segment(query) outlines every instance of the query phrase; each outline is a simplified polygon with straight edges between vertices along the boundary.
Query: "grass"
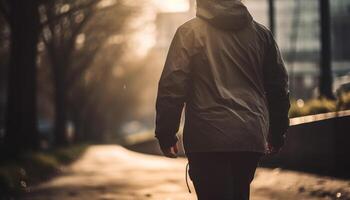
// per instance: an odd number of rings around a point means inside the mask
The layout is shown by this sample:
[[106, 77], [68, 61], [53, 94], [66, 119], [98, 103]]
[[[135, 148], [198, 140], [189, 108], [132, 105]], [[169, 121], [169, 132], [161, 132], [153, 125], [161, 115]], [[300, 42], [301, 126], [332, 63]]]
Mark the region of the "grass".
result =
[[28, 152], [20, 155], [18, 159], [14, 160], [10, 160], [0, 165], [0, 194], [6, 194], [13, 197], [29, 190], [29, 186], [30, 186], [39, 182], [47, 179], [60, 172], [63, 165], [66, 165], [74, 161], [81, 156], [87, 147], [87, 145], [83, 144], [69, 147], [52, 150], [45, 152]]

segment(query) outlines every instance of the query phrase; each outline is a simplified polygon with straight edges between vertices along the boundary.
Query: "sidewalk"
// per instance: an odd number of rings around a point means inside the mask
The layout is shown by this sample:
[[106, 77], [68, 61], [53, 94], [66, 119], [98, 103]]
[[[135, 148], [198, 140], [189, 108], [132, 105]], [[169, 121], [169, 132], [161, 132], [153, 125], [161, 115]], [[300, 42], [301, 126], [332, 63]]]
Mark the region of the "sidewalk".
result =
[[[30, 200], [77, 200], [79, 199], [100, 200], [196, 200], [195, 194], [189, 194], [185, 182], [185, 172], [186, 160], [182, 158], [172, 159], [132, 152], [120, 146], [114, 145], [102, 145], [100, 146], [93, 146], [89, 148], [82, 158], [66, 169], [62, 175], [31, 189], [31, 191], [23, 199]], [[350, 181], [342, 181], [325, 177], [319, 177], [307, 174], [281, 170], [257, 169], [256, 178], [252, 185], [252, 200], [309, 200], [332, 199], [344, 199], [349, 200], [350, 190]], [[192, 184], [191, 185], [192, 192], [194, 190]]]

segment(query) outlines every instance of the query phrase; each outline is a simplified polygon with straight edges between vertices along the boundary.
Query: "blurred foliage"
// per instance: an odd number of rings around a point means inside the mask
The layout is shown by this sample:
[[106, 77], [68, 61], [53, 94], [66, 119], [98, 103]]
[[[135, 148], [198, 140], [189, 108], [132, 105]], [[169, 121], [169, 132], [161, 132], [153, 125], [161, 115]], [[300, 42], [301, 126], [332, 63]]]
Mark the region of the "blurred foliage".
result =
[[[28, 152], [18, 156], [18, 158], [10, 160], [5, 160], [1, 161], [0, 166], [0, 194], [5, 194], [12, 197], [21, 193], [28, 191], [29, 186], [43, 180], [47, 179], [61, 171], [61, 167], [72, 162], [81, 156], [88, 146], [89, 145], [83, 144], [79, 145], [75, 145], [70, 147], [57, 149], [46, 152]], [[4, 196], [0, 196], [1, 198]]]
[[[122, 124], [127, 121], [135, 118], [135, 113], [142, 100], [140, 96], [144, 89], [145, 60], [141, 57], [136, 57], [131, 42], [137, 33], [143, 28], [143, 24], [137, 24], [135, 19], [143, 17], [144, 7], [141, 0], [137, 4], [122, 0], [54, 0], [52, 1], [42, 1], [38, 8], [40, 16], [40, 37], [37, 46], [38, 53], [37, 58], [37, 91], [35, 91], [37, 96], [38, 114], [39, 123], [44, 121], [50, 131], [45, 132], [45, 137], [54, 138], [49, 145], [61, 145], [54, 142], [61, 136], [68, 138], [66, 134], [68, 129], [67, 124], [74, 128], [74, 141], [68, 141], [78, 143], [86, 141], [97, 143], [106, 142], [116, 142], [110, 137], [116, 135]], [[0, 132], [3, 127], [6, 102], [8, 75], [8, 61], [10, 56], [11, 32], [8, 21], [0, 10]]]
[[348, 93], [343, 93], [339, 95], [338, 104], [339, 111], [340, 110], [349, 110], [350, 108], [350, 92], [346, 92]]
[[[54, 0], [42, 5], [40, 11], [43, 24], [43, 32], [39, 47], [41, 47], [40, 58], [41, 74], [39, 88], [44, 96], [38, 100], [42, 103], [40, 112], [46, 118], [55, 118], [55, 135], [57, 140], [60, 135], [64, 135], [65, 125], [68, 121], [74, 124], [76, 136], [75, 141], [90, 141], [99, 143], [107, 140], [107, 135], [114, 132], [131, 111], [139, 93], [131, 89], [137, 80], [136, 75], [141, 70], [127, 70], [131, 68], [130, 63], [122, 63], [122, 57], [127, 53], [127, 47], [130, 35], [135, 30], [130, 30], [130, 21], [138, 12], [140, 7], [128, 5], [123, 1], [97, 0], [78, 0], [73, 2], [68, 0]], [[114, 72], [118, 68], [122, 72], [122, 76], [116, 76]], [[139, 67], [143, 66], [139, 62]]]
[[339, 96], [337, 101], [335, 100], [331, 100], [324, 98], [314, 99], [304, 102], [303, 101], [299, 102], [296, 100], [292, 100], [291, 103], [291, 107], [289, 113], [290, 118], [309, 115], [322, 114], [320, 113], [334, 112], [338, 110], [346, 110], [350, 109], [350, 92], [346, 93], [343, 93]]
[[306, 115], [307, 114], [303, 113], [303, 111], [301, 107], [297, 106], [296, 100], [292, 100], [291, 102], [291, 106], [289, 112], [289, 117], [291, 118], [298, 117]]
[[291, 118], [296, 117], [304, 116], [308, 115], [312, 115], [336, 111], [336, 105], [337, 105], [336, 101], [325, 99], [327, 98], [322, 98], [318, 99], [313, 99], [305, 102], [303, 106], [298, 105], [297, 101], [292, 101], [291, 104], [291, 108], [289, 112], [289, 115]]

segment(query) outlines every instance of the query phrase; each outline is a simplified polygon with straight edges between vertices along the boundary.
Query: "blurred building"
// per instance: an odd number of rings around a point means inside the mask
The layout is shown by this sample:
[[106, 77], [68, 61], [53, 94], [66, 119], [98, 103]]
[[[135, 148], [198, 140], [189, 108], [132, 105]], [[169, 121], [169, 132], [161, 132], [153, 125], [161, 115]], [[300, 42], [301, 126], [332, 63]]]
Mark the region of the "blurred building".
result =
[[[319, 75], [320, 37], [320, 29], [319, 22], [320, 18], [319, 9], [319, 0], [275, 0], [276, 8], [276, 39], [282, 52], [287, 65], [290, 76], [290, 81], [293, 98], [309, 99], [317, 94], [318, 79]], [[350, 33], [350, 1], [346, 0], [338, 0], [336, 1], [330, 1], [331, 5], [332, 35], [332, 50], [333, 62], [332, 62], [334, 81], [334, 89], [339, 88], [346, 80], [350, 80], [349, 76], [350, 68], [350, 40], [348, 37]], [[248, 7], [257, 21], [267, 26], [268, 10], [267, 1], [255, 0], [246, 0], [245, 2]]]
[[195, 0], [189, 0], [188, 2], [189, 6], [187, 7], [190, 9], [179, 12], [158, 12], [157, 14], [155, 23], [157, 28], [157, 37], [156, 35], [157, 42], [155, 48], [161, 51], [166, 53], [170, 45], [172, 39], [177, 28], [185, 22], [194, 17], [195, 15]]
[[[275, 0], [276, 6], [276, 38], [285, 59], [290, 76], [290, 81], [293, 98], [298, 99], [308, 99], [317, 95], [317, 88], [318, 84], [320, 52], [319, 0]], [[334, 89], [338, 88], [345, 80], [349, 80], [350, 64], [350, 41], [348, 37], [350, 33], [350, 0], [338, 0], [336, 1], [331, 1], [332, 29], [333, 73], [335, 82]], [[165, 58], [167, 50], [168, 49], [172, 38], [178, 26], [195, 16], [195, 0], [189, 0], [189, 10], [181, 12], [161, 12], [157, 14], [156, 22], [157, 32], [157, 41], [155, 49], [161, 52], [162, 58]], [[252, 14], [255, 20], [268, 27], [268, 4], [267, 0], [243, 0]], [[342, 77], [340, 82], [338, 77]]]

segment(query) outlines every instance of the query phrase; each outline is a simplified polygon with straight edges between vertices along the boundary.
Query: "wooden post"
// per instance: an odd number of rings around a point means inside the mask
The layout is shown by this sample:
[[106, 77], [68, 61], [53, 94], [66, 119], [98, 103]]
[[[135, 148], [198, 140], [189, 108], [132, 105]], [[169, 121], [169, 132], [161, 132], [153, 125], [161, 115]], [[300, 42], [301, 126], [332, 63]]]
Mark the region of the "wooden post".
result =
[[330, 17], [331, 19], [330, 10], [330, 1], [328, 0], [319, 0], [320, 6], [320, 24], [321, 42], [320, 65], [320, 69], [319, 90], [320, 96], [323, 97], [330, 99], [335, 99], [332, 89], [333, 80], [332, 75], [332, 69], [331, 67], [332, 63], [331, 40], [331, 28]]
[[269, 8], [269, 25], [270, 29], [274, 36], [275, 34], [275, 1], [273, 0], [268, 0]]

